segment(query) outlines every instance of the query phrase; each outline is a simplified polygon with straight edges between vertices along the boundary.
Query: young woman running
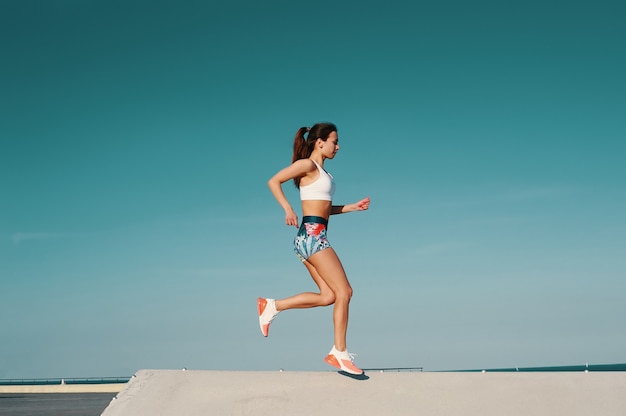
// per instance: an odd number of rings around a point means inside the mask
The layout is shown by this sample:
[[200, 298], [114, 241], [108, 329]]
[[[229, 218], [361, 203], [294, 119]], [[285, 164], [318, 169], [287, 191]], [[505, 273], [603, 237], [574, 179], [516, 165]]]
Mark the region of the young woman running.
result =
[[281, 185], [292, 179], [300, 192], [303, 218], [294, 241], [294, 249], [296, 254], [302, 261], [319, 289], [319, 293], [305, 292], [283, 299], [258, 298], [258, 314], [262, 334], [267, 337], [270, 324], [279, 312], [289, 309], [302, 308], [309, 308], [334, 304], [333, 316], [334, 330], [334, 346], [324, 360], [328, 364], [348, 373], [359, 375], [364, 372], [353, 363], [352, 355], [348, 353], [346, 344], [349, 304], [352, 294], [352, 290], [340, 260], [328, 241], [326, 233], [329, 215], [368, 210], [370, 202], [369, 196], [354, 204], [340, 205], [332, 205], [332, 199], [335, 189], [333, 178], [324, 168], [324, 160], [333, 158], [339, 149], [337, 129], [333, 123], [318, 123], [310, 128], [302, 127], [297, 131], [294, 142], [292, 164], [278, 172], [267, 182], [272, 193], [285, 212], [285, 221], [288, 226], [298, 227], [298, 218], [285, 196]]

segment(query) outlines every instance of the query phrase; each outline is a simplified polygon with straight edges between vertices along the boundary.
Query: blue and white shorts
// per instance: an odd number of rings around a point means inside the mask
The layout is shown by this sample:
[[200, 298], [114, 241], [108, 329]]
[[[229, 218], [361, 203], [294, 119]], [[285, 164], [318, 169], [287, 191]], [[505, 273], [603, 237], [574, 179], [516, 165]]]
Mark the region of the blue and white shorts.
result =
[[304, 216], [300, 227], [294, 241], [294, 251], [301, 261], [307, 260], [310, 256], [331, 246], [327, 239], [327, 220], [322, 217], [314, 216]]

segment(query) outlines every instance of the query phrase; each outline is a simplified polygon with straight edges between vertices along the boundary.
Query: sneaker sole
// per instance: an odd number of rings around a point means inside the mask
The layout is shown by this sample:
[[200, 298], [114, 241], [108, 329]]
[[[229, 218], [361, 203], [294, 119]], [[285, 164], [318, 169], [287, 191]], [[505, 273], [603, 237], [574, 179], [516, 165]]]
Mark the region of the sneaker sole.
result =
[[267, 337], [269, 333], [269, 324], [263, 325], [261, 324], [260, 319], [261, 316], [265, 309], [267, 305], [267, 300], [263, 298], [258, 298], [257, 301], [258, 312], [260, 328], [263, 336]]
[[324, 359], [325, 362], [330, 365], [342, 371], [355, 375], [362, 375], [364, 371], [354, 368], [356, 369], [351, 369], [345, 365], [342, 365], [337, 358], [337, 357], [332, 354], [328, 354]]

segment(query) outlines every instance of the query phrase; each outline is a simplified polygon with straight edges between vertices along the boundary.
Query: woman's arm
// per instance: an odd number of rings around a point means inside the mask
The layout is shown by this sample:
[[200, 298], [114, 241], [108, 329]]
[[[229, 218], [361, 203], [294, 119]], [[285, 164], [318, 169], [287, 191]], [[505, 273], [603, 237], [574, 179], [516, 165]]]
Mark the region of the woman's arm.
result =
[[299, 227], [297, 215], [289, 203], [282, 189], [282, 184], [297, 177], [301, 177], [316, 168], [313, 162], [309, 159], [302, 159], [295, 162], [291, 165], [283, 169], [270, 178], [268, 182], [268, 187], [277, 201], [285, 211], [285, 221], [287, 225]]
[[357, 202], [352, 204], [340, 205], [332, 205], [330, 215], [335, 215], [350, 212], [368, 210], [370, 203], [370, 199], [371, 198], [367, 197]]

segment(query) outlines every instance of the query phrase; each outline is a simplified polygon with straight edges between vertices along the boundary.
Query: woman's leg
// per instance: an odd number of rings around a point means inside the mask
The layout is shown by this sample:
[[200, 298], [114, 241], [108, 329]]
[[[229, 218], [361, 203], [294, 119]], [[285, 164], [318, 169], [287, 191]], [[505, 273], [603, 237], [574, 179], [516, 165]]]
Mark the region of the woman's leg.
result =
[[269, 333], [269, 327], [271, 323], [278, 314], [280, 312], [287, 309], [306, 308], [329, 305], [335, 303], [335, 294], [311, 263], [306, 260], [303, 262], [320, 290], [320, 293], [307, 292], [298, 294], [285, 299], [277, 300], [265, 298], [258, 298], [257, 303], [260, 327], [263, 336], [267, 337]]
[[352, 296], [352, 290], [343, 267], [336, 253], [333, 248], [327, 248], [309, 257], [308, 261], [313, 267], [316, 273], [330, 290], [334, 295], [334, 308], [333, 312], [334, 334], [334, 346], [339, 351], [346, 351], [346, 338], [348, 322], [349, 308], [349, 303]]
[[310, 262], [304, 261], [303, 263], [309, 272], [319, 289], [319, 293], [307, 292], [302, 293], [283, 299], [275, 301], [277, 311], [281, 311], [289, 309], [309, 308], [314, 307], [332, 305], [335, 301], [335, 297], [334, 293]]

